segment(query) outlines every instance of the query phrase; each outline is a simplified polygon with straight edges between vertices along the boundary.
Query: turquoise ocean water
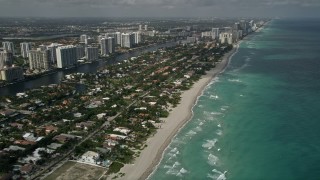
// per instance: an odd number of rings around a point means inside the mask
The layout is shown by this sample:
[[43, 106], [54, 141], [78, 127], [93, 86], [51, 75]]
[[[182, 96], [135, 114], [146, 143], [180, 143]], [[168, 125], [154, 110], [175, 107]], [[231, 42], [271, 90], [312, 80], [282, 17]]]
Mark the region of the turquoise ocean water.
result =
[[320, 179], [320, 34], [320, 20], [273, 20], [263, 31], [256, 33], [243, 42], [224, 73], [220, 74], [205, 90], [203, 94], [199, 99], [193, 110], [195, 115], [179, 132], [165, 152], [162, 160], [155, 171], [148, 179], [154, 180], [197, 179], [230, 179], [251, 180], [287, 179], [291, 180], [314, 179]]

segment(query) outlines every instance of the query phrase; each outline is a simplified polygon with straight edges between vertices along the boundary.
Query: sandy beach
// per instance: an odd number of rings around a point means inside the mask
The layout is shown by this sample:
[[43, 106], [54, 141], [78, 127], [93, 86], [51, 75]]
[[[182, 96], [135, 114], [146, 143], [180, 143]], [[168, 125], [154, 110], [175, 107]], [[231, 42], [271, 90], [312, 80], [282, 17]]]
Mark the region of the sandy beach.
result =
[[161, 128], [157, 130], [156, 134], [148, 139], [146, 143], [147, 147], [141, 151], [140, 156], [135, 159], [134, 164], [127, 164], [122, 168], [120, 172], [126, 174], [122, 177], [116, 179], [132, 180], [147, 179], [157, 165], [160, 161], [162, 157], [163, 153], [166, 148], [170, 143], [172, 139], [186, 122], [191, 119], [193, 114], [192, 111], [193, 106], [195, 105], [198, 98], [202, 93], [206, 86], [211, 82], [214, 77], [220, 73], [225, 69], [229, 62], [230, 57], [237, 51], [238, 45], [231, 50], [231, 51], [224, 55], [220, 63], [216, 64], [216, 67], [209, 71], [199, 81], [194, 84], [192, 88], [184, 92], [181, 96], [181, 101], [179, 105], [172, 110], [167, 118], [161, 119], [165, 121], [164, 122]]

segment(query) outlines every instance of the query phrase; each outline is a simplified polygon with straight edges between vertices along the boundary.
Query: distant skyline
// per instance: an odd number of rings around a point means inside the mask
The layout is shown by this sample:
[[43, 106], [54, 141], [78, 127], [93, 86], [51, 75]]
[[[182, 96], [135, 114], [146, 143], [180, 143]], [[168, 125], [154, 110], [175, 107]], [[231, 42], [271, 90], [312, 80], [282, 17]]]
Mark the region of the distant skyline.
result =
[[190, 17], [320, 17], [320, 0], [0, 0], [0, 17], [185, 17], [183, 16]]

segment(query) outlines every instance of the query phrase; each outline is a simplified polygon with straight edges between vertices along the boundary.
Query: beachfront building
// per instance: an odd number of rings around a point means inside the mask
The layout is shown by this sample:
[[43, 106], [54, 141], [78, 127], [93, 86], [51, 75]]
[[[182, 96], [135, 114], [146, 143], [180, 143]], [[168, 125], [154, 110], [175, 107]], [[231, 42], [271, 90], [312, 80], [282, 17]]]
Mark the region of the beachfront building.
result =
[[79, 160], [81, 162], [91, 164], [97, 164], [97, 162], [100, 156], [99, 153], [91, 151], [88, 151], [82, 155]]
[[29, 56], [28, 54], [29, 60], [29, 66], [31, 70], [49, 70], [51, 62], [50, 61], [51, 55], [49, 50], [39, 51], [41, 50], [33, 50], [29, 51]]
[[29, 52], [32, 48], [31, 43], [27, 42], [22, 42], [24, 43], [20, 43], [21, 52], [21, 56], [24, 58], [28, 58]]
[[233, 40], [232, 33], [224, 32], [226, 33], [221, 33], [219, 39], [222, 45], [223, 44], [227, 44], [231, 45], [233, 42]]
[[57, 63], [57, 67], [60, 68], [69, 68], [75, 66], [77, 64], [77, 60], [76, 47], [72, 45], [67, 45], [69, 46], [61, 46], [56, 49]]

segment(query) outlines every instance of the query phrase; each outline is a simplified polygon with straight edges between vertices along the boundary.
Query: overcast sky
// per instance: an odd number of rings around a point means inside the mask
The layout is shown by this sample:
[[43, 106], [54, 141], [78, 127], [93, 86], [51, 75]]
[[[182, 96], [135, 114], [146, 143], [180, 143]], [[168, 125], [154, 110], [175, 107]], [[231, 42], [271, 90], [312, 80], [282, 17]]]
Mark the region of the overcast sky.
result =
[[0, 16], [20, 16], [37, 17], [41, 16], [50, 17], [240, 17], [299, 17], [320, 17], [320, 0], [0, 0]]

